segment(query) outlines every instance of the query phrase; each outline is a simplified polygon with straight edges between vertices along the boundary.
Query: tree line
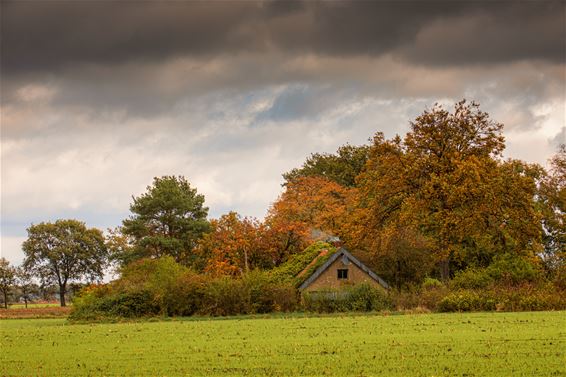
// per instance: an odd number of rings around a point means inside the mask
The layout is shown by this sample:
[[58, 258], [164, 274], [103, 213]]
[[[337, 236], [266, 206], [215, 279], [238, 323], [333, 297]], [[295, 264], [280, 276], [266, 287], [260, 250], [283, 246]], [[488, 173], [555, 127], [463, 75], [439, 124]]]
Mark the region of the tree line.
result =
[[[121, 271], [135, 261], [171, 257], [177, 263], [199, 273], [211, 276], [241, 277], [254, 270], [269, 270], [281, 265], [317, 239], [335, 238], [398, 290], [419, 286], [432, 277], [446, 283], [471, 271], [486, 271], [505, 262], [538, 270], [542, 279], [566, 280], [566, 148], [563, 144], [551, 160], [549, 171], [539, 165], [501, 157], [505, 147], [501, 123], [494, 121], [475, 103], [460, 101], [451, 112], [438, 105], [426, 110], [411, 123], [408, 134], [388, 139], [378, 131], [366, 146], [343, 145], [333, 154], [313, 153], [301, 166], [284, 174], [284, 191], [271, 206], [264, 220], [242, 216], [234, 211], [209, 221], [204, 197], [182, 176], [157, 177], [142, 195], [134, 197], [130, 207], [131, 215], [118, 227], [105, 234], [76, 220], [61, 220], [33, 225], [28, 228], [28, 238], [23, 245], [25, 256], [22, 270], [45, 282], [51, 282], [59, 287], [62, 306], [69, 282], [79, 280], [95, 281], [101, 279], [105, 268], [111, 263]], [[9, 266], [3, 262], [1, 268], [4, 272]]]

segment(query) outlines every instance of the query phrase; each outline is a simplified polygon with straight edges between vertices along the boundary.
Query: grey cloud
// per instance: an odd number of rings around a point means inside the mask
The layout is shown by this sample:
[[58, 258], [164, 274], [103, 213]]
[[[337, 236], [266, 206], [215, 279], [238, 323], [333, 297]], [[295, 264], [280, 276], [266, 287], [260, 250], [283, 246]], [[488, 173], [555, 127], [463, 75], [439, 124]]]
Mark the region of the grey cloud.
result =
[[413, 43], [401, 47], [402, 54], [412, 62], [437, 66], [463, 65], [517, 61], [533, 59], [544, 60], [560, 63], [566, 62], [566, 8], [564, 2], [507, 2], [487, 3], [451, 17], [437, 18], [426, 24], [415, 34]]
[[80, 63], [110, 64], [155, 61], [184, 55], [207, 56], [258, 52], [281, 51], [300, 54], [309, 53], [336, 56], [398, 54], [414, 62], [437, 65], [503, 62], [525, 59], [537, 59], [558, 62], [565, 61], [564, 33], [565, 7], [563, 2], [514, 2], [498, 1], [450, 2], [444, 1], [356, 2], [179, 2], [4, 1], [2, 5], [2, 71], [9, 75], [36, 71], [55, 72]]

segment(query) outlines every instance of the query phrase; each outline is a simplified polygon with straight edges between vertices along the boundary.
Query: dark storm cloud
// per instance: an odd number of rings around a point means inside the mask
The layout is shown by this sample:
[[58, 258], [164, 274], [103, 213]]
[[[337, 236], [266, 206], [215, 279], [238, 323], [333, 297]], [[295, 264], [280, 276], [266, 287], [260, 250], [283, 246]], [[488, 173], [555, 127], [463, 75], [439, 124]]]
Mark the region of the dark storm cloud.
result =
[[106, 64], [166, 59], [177, 56], [197, 56], [249, 52], [262, 52], [274, 50], [289, 53], [310, 53], [335, 56], [396, 54], [414, 62], [434, 65], [492, 63], [526, 59], [536, 59], [562, 63], [565, 59], [565, 6], [563, 2], [433, 2], [425, 1], [367, 2], [180, 2], [4, 1], [2, 5], [2, 71], [8, 74], [58, 70], [77, 63], [91, 63]]

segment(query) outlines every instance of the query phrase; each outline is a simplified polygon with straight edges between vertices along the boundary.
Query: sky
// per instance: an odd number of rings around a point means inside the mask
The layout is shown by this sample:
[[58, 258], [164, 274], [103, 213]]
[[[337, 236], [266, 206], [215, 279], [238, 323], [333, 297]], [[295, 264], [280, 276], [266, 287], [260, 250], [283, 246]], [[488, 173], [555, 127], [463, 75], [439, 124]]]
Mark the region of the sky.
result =
[[142, 194], [155, 176], [184, 175], [205, 197], [211, 219], [233, 210], [243, 215], [262, 218], [281, 192], [282, 173], [299, 166], [313, 152], [334, 152], [340, 144], [364, 144], [379, 130], [389, 137], [406, 134], [415, 117], [438, 102], [448, 108], [461, 99], [475, 100], [496, 121], [503, 123], [507, 148], [504, 156], [544, 165], [566, 140], [566, 3], [559, 1], [367, 1], [345, 2], [286, 1], [204, 2], [173, 1], [2, 1], [0, 63], [1, 230], [0, 255], [17, 265], [23, 260], [21, 245], [31, 224], [71, 217], [101, 229], [118, 226], [128, 215], [132, 197]]

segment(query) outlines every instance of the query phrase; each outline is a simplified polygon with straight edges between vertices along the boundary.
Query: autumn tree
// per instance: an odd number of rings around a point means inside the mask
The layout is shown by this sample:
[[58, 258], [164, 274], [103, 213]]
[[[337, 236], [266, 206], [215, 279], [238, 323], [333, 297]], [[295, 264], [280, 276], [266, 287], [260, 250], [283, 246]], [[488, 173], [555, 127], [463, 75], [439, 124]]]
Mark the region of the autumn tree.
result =
[[199, 244], [198, 251], [206, 262], [204, 271], [213, 274], [238, 276], [258, 268], [265, 269], [273, 266], [273, 259], [268, 244], [265, 240], [265, 226], [255, 218], [242, 217], [235, 212], [231, 212], [211, 221], [211, 232], [205, 235]]
[[273, 204], [269, 212], [268, 220], [278, 218], [288, 222], [300, 222], [305, 224], [314, 229], [318, 229], [330, 233], [339, 233], [341, 222], [348, 208], [348, 202], [353, 190], [340, 185], [330, 180], [323, 177], [314, 176], [312, 177], [300, 177], [288, 183], [285, 190], [278, 200]]
[[15, 275], [16, 269], [10, 265], [9, 261], [2, 257], [0, 260], [0, 290], [3, 295], [4, 308], [7, 309], [8, 307], [8, 298], [10, 291], [15, 285]]
[[541, 181], [539, 195], [542, 210], [544, 231], [544, 245], [545, 259], [549, 268], [555, 269], [566, 264], [566, 144], [560, 146], [557, 154], [550, 159], [550, 171]]
[[39, 277], [46, 285], [53, 280], [58, 285], [61, 306], [66, 306], [65, 296], [67, 292], [68, 283], [82, 279], [95, 280], [102, 278], [108, 256], [104, 238], [102, 232], [95, 228], [87, 228], [84, 223], [76, 220], [58, 220], [53, 223], [46, 222], [30, 226], [27, 230], [29, 238], [24, 242], [22, 247], [25, 257], [23, 265], [26, 270]]
[[322, 177], [346, 187], [352, 187], [356, 184], [355, 179], [362, 171], [368, 158], [370, 147], [369, 145], [354, 146], [347, 144], [338, 148], [336, 154], [322, 153], [314, 153], [309, 156], [301, 167], [293, 169], [283, 175], [287, 185], [301, 177]]
[[271, 242], [277, 244], [276, 249], [279, 256], [277, 260], [281, 261], [291, 254], [303, 250], [312, 239], [331, 236], [342, 236], [343, 224], [348, 211], [352, 205], [352, 199], [355, 188], [348, 188], [326, 178], [318, 176], [308, 176], [304, 177], [298, 177], [287, 183], [285, 190], [278, 199], [270, 208], [266, 221]]
[[204, 206], [204, 196], [198, 193], [183, 176], [165, 176], [160, 178], [154, 178], [153, 184], [147, 187], [147, 192], [137, 197], [133, 197], [133, 202], [130, 207], [132, 214], [128, 219], [124, 220], [121, 229], [124, 235], [129, 238], [132, 248], [119, 258], [125, 263], [145, 257], [156, 258], [167, 255], [172, 256], [178, 263], [189, 265], [195, 262], [194, 250], [199, 239], [211, 228], [207, 220], [208, 208]]
[[368, 226], [366, 230], [376, 241], [393, 232], [411, 230], [411, 233], [425, 237], [443, 279], [448, 279], [453, 268], [460, 269], [468, 265], [488, 265], [495, 254], [504, 252], [533, 255], [540, 245], [540, 228], [534, 204], [535, 186], [531, 168], [515, 161], [501, 162], [501, 154], [504, 148], [504, 140], [501, 134], [502, 125], [490, 119], [488, 114], [479, 110], [479, 105], [462, 101], [455, 105], [454, 112], [448, 112], [438, 105], [426, 111], [412, 122], [410, 131], [403, 140], [399, 137], [386, 141], [381, 133], [375, 136], [366, 169], [359, 178], [362, 201], [359, 205], [367, 212]]
[[280, 217], [274, 216], [268, 216], [266, 219], [262, 237], [265, 247], [268, 251], [268, 254], [272, 256], [273, 260], [273, 265], [277, 266], [286, 261], [292, 255], [300, 252], [308, 246], [310, 239], [310, 229], [307, 224], [296, 221], [289, 222]]

